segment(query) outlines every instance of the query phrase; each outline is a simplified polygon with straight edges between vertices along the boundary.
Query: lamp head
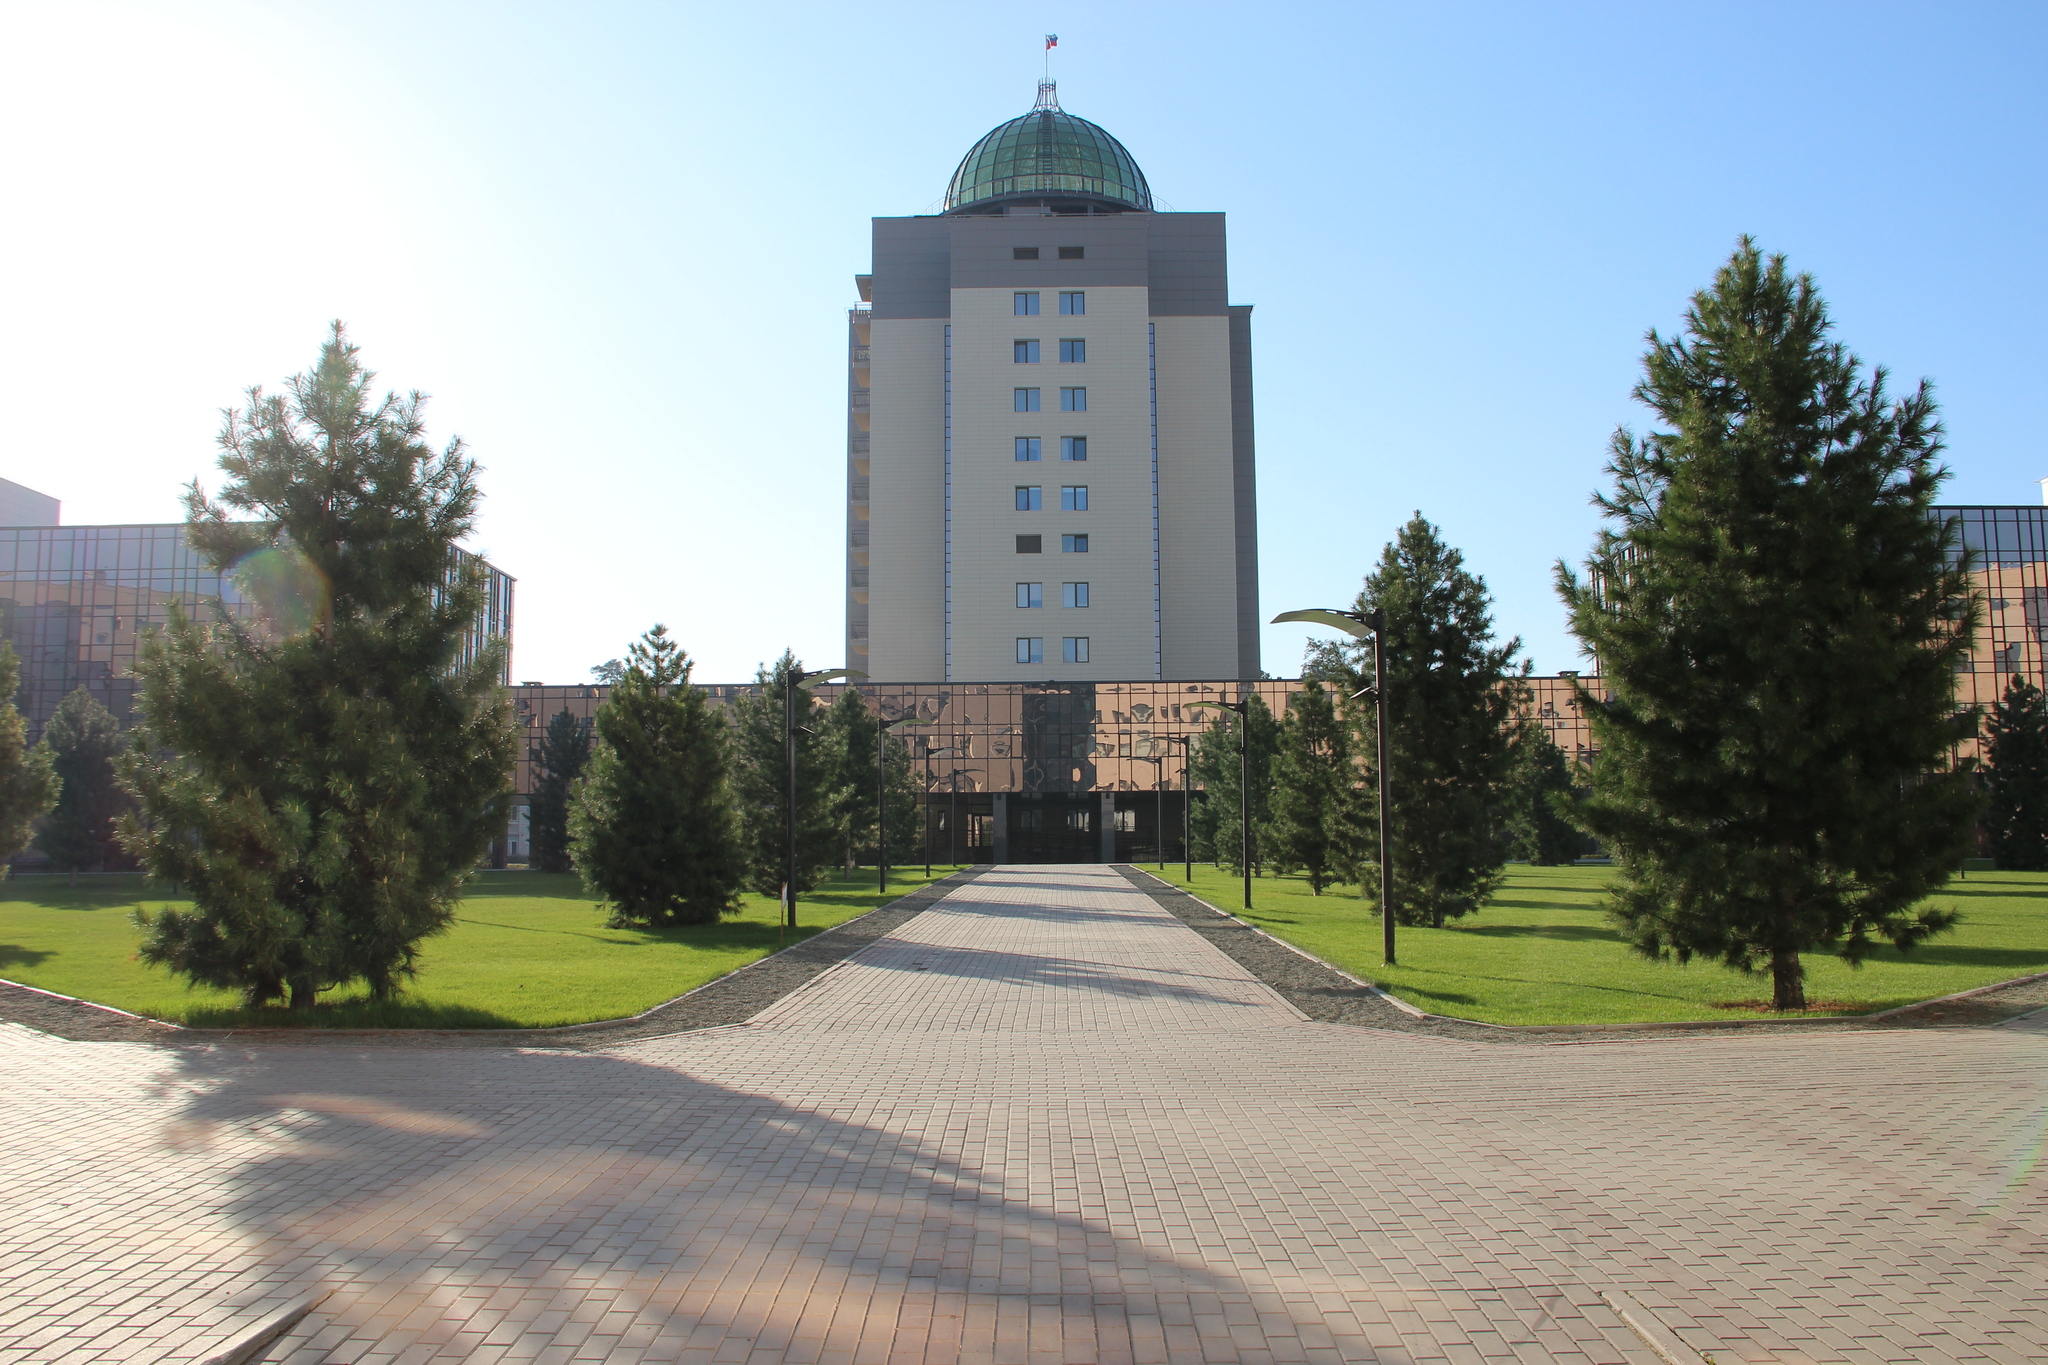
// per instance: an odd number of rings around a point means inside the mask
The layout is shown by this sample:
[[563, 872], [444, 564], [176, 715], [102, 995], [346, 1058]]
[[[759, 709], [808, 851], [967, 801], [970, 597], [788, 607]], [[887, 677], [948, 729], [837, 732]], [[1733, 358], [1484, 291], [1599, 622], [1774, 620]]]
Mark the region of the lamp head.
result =
[[1369, 638], [1372, 630], [1367, 614], [1333, 609], [1306, 609], [1281, 613], [1273, 619], [1273, 624], [1296, 622], [1321, 625], [1341, 631], [1359, 639]]

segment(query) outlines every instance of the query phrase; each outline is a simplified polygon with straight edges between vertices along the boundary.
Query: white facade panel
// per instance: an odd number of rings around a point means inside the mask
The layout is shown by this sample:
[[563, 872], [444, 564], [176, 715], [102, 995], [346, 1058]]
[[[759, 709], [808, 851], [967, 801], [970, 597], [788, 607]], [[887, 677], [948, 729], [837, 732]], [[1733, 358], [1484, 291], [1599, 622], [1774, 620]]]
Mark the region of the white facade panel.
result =
[[1229, 325], [1228, 317], [1186, 316], [1156, 318], [1161, 507], [1163, 670], [1166, 678], [1228, 677], [1237, 673], [1237, 583]]
[[944, 679], [945, 375], [945, 321], [933, 319], [874, 320], [870, 325], [868, 570], [870, 587], [868, 670], [881, 682], [940, 681]]

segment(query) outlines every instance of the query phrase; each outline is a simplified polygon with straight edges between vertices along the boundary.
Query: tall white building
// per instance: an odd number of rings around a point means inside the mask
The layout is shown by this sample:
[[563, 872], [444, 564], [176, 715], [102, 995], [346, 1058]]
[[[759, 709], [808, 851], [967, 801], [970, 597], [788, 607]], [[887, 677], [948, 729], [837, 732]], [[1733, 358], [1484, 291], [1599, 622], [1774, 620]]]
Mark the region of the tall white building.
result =
[[939, 215], [873, 219], [873, 262], [851, 320], [847, 662], [882, 682], [984, 682], [1258, 678], [1259, 668], [1250, 308], [1228, 303], [1224, 214], [1157, 212], [1144, 176], [1122, 144], [1098, 126], [1062, 112], [1049, 82], [1033, 110], [988, 132], [959, 163]]

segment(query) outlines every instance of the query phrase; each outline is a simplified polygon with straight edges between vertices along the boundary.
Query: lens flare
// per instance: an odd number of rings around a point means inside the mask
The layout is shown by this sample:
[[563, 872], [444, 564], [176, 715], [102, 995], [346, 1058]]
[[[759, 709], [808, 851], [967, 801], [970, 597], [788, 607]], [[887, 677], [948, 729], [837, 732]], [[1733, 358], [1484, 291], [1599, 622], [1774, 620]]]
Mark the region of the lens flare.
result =
[[287, 637], [301, 634], [327, 622], [332, 597], [327, 577], [296, 546], [265, 546], [241, 556], [230, 567], [229, 574], [242, 594], [256, 605], [259, 618], [277, 635]]

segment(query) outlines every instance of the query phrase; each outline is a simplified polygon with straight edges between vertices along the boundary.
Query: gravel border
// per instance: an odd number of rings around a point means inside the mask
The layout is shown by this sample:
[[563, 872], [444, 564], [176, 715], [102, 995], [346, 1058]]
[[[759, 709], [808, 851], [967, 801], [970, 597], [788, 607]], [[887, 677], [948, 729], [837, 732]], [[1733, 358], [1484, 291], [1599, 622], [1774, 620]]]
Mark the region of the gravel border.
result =
[[1552, 1045], [1610, 1041], [1635, 1041], [1759, 1031], [1836, 1032], [1938, 1027], [1992, 1027], [2048, 1005], [2048, 975], [2026, 977], [1873, 1015], [1805, 1020], [1752, 1019], [1631, 1025], [1502, 1026], [1424, 1013], [1373, 986], [1133, 865], [1115, 866], [1127, 881], [1270, 987], [1311, 1020], [1487, 1043]]
[[393, 1047], [503, 1047], [589, 1050], [689, 1031], [741, 1024], [884, 936], [988, 869], [985, 865], [966, 868], [630, 1018], [552, 1028], [484, 1030], [237, 1029], [233, 1030], [186, 1028], [13, 983], [0, 982], [0, 1022], [14, 1023], [69, 1041], [110, 1041], [209, 1046], [219, 1043]]

